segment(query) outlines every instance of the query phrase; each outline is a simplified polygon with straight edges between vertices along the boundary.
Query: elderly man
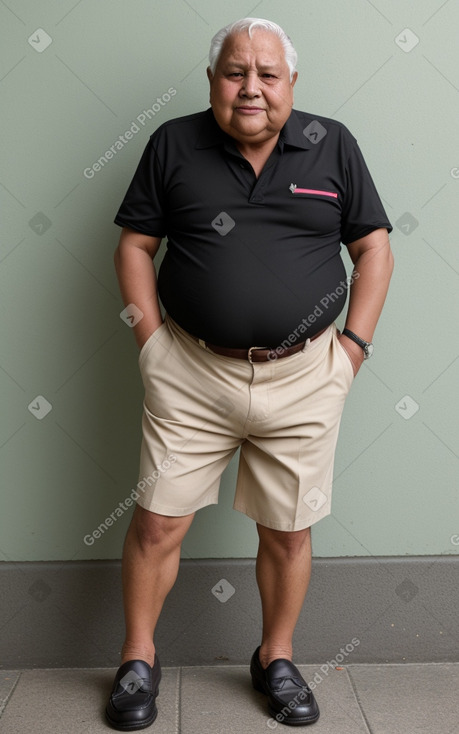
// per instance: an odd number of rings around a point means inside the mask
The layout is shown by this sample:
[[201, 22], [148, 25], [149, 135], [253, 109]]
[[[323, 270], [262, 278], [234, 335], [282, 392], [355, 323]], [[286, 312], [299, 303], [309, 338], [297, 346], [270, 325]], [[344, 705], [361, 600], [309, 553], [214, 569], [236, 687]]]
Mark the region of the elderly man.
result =
[[[178, 574], [181, 543], [198, 509], [217, 502], [221, 474], [239, 446], [240, 456], [234, 507], [255, 520], [259, 538], [256, 574], [262, 605], [262, 637], [249, 666], [254, 687], [268, 696], [269, 712], [278, 721], [292, 726], [316, 722], [319, 712], [314, 696], [292, 661], [292, 638], [308, 586], [311, 566], [310, 526], [330, 513], [333, 459], [343, 405], [356, 373], [373, 348], [371, 341], [385, 299], [393, 265], [388, 235], [392, 229], [355, 140], [342, 123], [293, 110], [296, 53], [289, 39], [278, 25], [259, 19], [243, 19], [219, 31], [212, 41], [208, 69], [211, 109], [166, 122], [151, 137], [115, 221], [123, 228], [115, 260], [123, 300], [137, 318], [134, 327], [145, 394], [138, 500], [126, 538], [122, 563], [126, 636], [106, 716], [113, 727], [126, 731], [146, 727], [156, 719], [160, 666], [154, 643], [154, 630], [164, 602]], [[157, 279], [153, 260], [164, 236], [169, 245]], [[347, 279], [340, 253], [341, 242], [347, 247], [355, 268]], [[351, 289], [345, 329], [339, 334], [335, 322]], [[167, 315], [162, 320], [158, 293]]]

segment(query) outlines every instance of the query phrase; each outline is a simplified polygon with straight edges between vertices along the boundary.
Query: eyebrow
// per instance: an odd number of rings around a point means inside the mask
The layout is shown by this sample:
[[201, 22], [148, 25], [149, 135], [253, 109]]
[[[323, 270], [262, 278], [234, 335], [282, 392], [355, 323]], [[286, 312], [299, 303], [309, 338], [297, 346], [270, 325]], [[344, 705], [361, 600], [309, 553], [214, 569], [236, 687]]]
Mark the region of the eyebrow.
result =
[[[256, 67], [261, 71], [268, 72], [279, 72], [281, 68], [277, 65], [269, 64], [261, 64]], [[242, 69], [246, 68], [246, 64], [242, 62], [232, 61], [228, 61], [223, 65], [227, 68], [236, 69]]]

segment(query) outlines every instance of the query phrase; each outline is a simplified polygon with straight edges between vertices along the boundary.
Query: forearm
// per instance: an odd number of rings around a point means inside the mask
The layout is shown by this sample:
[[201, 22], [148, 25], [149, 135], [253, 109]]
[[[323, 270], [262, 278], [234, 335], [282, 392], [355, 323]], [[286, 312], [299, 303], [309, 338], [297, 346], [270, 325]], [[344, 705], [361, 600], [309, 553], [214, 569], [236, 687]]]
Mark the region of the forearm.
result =
[[354, 263], [354, 277], [350, 290], [349, 303], [345, 326], [366, 341], [371, 342], [378, 321], [385, 301], [393, 268], [393, 259], [388, 240], [386, 245], [377, 250], [368, 250], [362, 253]]
[[137, 344], [140, 348], [147, 339], [162, 323], [162, 317], [158, 300], [156, 270], [152, 259], [149, 253], [139, 248], [129, 247], [120, 247], [115, 252], [115, 266], [123, 302], [126, 306], [132, 303], [143, 313], [143, 317], [133, 328]]
[[[365, 238], [349, 246], [349, 251], [354, 264], [354, 275], [350, 289], [349, 304], [346, 318], [345, 327], [367, 342], [372, 342], [374, 332], [386, 298], [393, 269], [393, 257], [390, 246], [387, 230], [380, 229], [373, 232]], [[358, 372], [364, 357], [362, 348], [342, 333], [339, 338], [353, 365], [354, 375]]]

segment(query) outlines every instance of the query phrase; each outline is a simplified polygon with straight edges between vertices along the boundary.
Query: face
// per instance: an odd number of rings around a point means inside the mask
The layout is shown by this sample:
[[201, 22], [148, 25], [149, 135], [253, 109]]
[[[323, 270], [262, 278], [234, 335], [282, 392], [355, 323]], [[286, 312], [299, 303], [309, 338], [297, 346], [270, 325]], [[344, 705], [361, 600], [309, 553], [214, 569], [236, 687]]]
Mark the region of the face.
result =
[[216, 121], [223, 130], [241, 143], [257, 145], [277, 137], [281, 129], [290, 115], [293, 103], [293, 89], [297, 76], [295, 71], [292, 81], [281, 41], [274, 33], [260, 29], [255, 29], [251, 39], [246, 31], [233, 35], [225, 40], [214, 75], [207, 69], [210, 86], [210, 101]]

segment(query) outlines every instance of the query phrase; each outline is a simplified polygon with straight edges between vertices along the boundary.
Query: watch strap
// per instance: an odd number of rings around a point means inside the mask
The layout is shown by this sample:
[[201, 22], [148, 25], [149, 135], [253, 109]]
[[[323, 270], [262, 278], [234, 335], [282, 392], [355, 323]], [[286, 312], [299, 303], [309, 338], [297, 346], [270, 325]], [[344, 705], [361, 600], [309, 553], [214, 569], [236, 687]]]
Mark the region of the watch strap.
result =
[[365, 348], [369, 343], [359, 337], [353, 332], [347, 328], [343, 328], [342, 334], [346, 336], [352, 340], [356, 343], [363, 349], [365, 349]]
[[364, 359], [368, 359], [373, 353], [373, 344], [364, 340], [350, 330], [344, 327], [342, 334], [346, 336], [353, 341], [359, 345], [362, 349], [364, 353]]

